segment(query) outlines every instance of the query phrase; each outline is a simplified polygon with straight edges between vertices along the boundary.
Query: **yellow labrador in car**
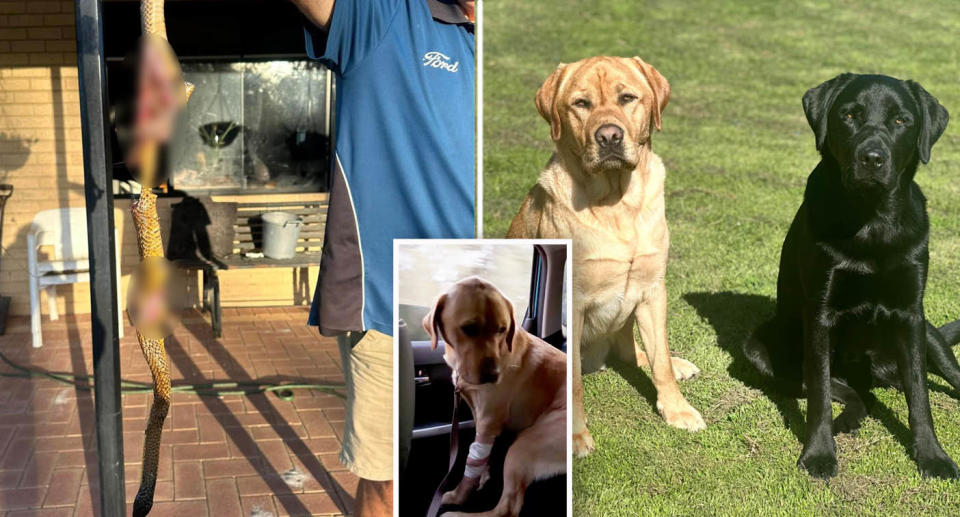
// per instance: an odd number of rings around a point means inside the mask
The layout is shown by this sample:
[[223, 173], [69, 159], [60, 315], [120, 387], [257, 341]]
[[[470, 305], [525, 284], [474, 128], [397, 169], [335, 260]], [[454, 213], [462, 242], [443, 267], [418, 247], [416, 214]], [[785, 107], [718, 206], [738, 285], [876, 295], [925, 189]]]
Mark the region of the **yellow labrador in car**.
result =
[[[468, 515], [497, 516], [518, 516], [522, 507], [525, 490], [532, 482], [566, 472], [566, 355], [517, 325], [512, 304], [496, 287], [481, 278], [471, 277], [458, 282], [438, 298], [433, 308], [422, 322], [435, 349], [440, 338], [446, 343], [444, 358], [453, 371], [453, 381], [472, 410], [476, 427], [476, 437], [470, 448], [463, 478], [457, 487], [443, 495], [442, 504], [461, 504], [487, 480], [489, 468], [487, 463], [494, 440], [504, 429], [518, 432], [504, 459], [502, 496], [492, 511]], [[448, 517], [469, 514], [444, 513]]]
[[[665, 273], [669, 244], [663, 194], [665, 171], [661, 159], [651, 150], [651, 130], [661, 127], [661, 114], [671, 94], [668, 82], [654, 67], [639, 58], [594, 57], [570, 64], [561, 64], [538, 90], [535, 101], [540, 114], [549, 122], [556, 151], [513, 220], [507, 235], [511, 238], [572, 238], [574, 262], [572, 356], [573, 368], [573, 450], [579, 457], [588, 454], [594, 445], [585, 423], [581, 372], [601, 368], [610, 350], [641, 367], [650, 367], [657, 392], [657, 408], [669, 425], [692, 431], [706, 428], [702, 416], [682, 396], [675, 380], [693, 377], [700, 372], [691, 362], [671, 356], [667, 343]], [[638, 326], [643, 348], [634, 341], [634, 321]]]

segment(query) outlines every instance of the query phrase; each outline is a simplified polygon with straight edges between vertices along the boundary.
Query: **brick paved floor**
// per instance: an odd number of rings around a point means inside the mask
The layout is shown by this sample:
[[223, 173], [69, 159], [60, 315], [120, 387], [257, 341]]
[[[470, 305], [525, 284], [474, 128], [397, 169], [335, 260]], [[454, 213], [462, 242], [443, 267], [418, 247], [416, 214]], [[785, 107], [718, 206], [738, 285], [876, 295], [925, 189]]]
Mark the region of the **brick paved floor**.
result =
[[[298, 390], [291, 402], [270, 395], [207, 397], [175, 392], [164, 430], [153, 517], [182, 516], [278, 517], [288, 515], [343, 515], [351, 513], [357, 478], [340, 466], [338, 455], [345, 411], [342, 399], [332, 394]], [[93, 395], [50, 379], [0, 378], [0, 516], [99, 516], [99, 503]], [[215, 339], [206, 320], [196, 312], [187, 312], [166, 345], [174, 384], [230, 380], [303, 381], [313, 383], [343, 383], [335, 340], [323, 338], [305, 324], [307, 313], [304, 308], [224, 309], [223, 339]], [[44, 347], [32, 349], [28, 318], [12, 318], [0, 343], [1, 352], [20, 364], [81, 374], [92, 374], [89, 316], [65, 316], [56, 322], [44, 321]], [[151, 395], [142, 393], [123, 395], [124, 460], [128, 513], [139, 482], [141, 449]], [[147, 381], [151, 380], [131, 327], [121, 341], [121, 369], [124, 380]], [[0, 371], [11, 371], [1, 364]]]

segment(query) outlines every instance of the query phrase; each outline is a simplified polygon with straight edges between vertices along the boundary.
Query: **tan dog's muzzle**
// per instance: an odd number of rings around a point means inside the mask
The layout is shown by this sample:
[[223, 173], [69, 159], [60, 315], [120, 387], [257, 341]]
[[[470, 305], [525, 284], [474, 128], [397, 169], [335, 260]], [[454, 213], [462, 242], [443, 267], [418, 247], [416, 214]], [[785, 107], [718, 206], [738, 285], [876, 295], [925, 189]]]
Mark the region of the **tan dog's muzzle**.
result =
[[607, 109], [588, 118], [580, 137], [585, 151], [583, 156], [585, 165], [589, 164], [587, 170], [593, 172], [605, 169], [618, 169], [631, 170], [636, 166], [639, 156], [637, 143], [627, 130], [631, 126], [622, 114], [613, 110]]

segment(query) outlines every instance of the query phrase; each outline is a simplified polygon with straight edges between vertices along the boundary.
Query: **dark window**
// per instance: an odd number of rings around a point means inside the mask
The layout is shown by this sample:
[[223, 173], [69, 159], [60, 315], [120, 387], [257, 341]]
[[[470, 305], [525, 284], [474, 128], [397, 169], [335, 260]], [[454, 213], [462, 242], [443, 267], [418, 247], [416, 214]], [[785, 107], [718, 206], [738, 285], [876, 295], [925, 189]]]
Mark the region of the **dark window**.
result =
[[[197, 0], [166, 3], [166, 22], [169, 40], [181, 61], [186, 79], [197, 86], [182, 119], [183, 126], [168, 149], [165, 164], [171, 188], [190, 192], [228, 194], [233, 193], [308, 192], [326, 191], [332, 144], [334, 81], [328, 70], [305, 56], [302, 27], [304, 20], [292, 3], [272, 0], [238, 0], [224, 1]], [[123, 98], [122, 88], [129, 88], [129, 78], [121, 72], [124, 55], [135, 49], [140, 35], [139, 1], [106, 0], [104, 4], [104, 45], [108, 60], [108, 77], [111, 100]], [[114, 177], [124, 184], [119, 191], [138, 190], [129, 184], [124, 166], [117, 164]], [[118, 161], [122, 155], [115, 142], [114, 155]]]
[[183, 65], [185, 78], [197, 87], [182, 118], [182, 126], [170, 148], [168, 159], [172, 187], [181, 191], [238, 192], [282, 192], [326, 190], [330, 155], [329, 127], [329, 71], [315, 62], [278, 60], [259, 62], [188, 62]]

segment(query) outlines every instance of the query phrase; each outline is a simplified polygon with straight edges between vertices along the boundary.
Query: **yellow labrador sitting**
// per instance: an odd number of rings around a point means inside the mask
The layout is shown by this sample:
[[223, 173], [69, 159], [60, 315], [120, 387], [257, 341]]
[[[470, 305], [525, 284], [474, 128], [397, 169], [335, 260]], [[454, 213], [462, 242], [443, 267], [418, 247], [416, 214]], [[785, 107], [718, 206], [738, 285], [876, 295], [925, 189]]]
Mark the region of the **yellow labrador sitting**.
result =
[[[594, 447], [585, 422], [581, 373], [601, 368], [610, 350], [641, 367], [650, 367], [657, 392], [657, 408], [669, 425], [695, 432], [706, 427], [701, 415], [682, 396], [675, 380], [693, 377], [700, 371], [691, 362], [670, 356], [666, 333], [666, 305], [665, 274], [669, 244], [664, 208], [664, 165], [650, 147], [652, 128], [661, 129], [661, 114], [671, 94], [668, 82], [655, 68], [639, 58], [594, 57], [570, 64], [561, 64], [538, 90], [535, 101], [540, 114], [549, 122], [556, 151], [527, 197], [506, 235], [511, 238], [572, 238], [574, 264], [572, 353], [573, 371], [573, 448], [578, 457], [588, 454]], [[634, 321], [638, 326], [643, 348], [634, 341]]]
[[[521, 510], [525, 490], [532, 482], [565, 472], [566, 444], [566, 355], [517, 325], [512, 304], [496, 287], [481, 278], [471, 277], [460, 281], [438, 298], [432, 310], [423, 320], [423, 326], [429, 334], [434, 349], [441, 338], [446, 343], [444, 358], [453, 371], [453, 381], [472, 410], [476, 426], [476, 439], [471, 445], [464, 476], [457, 487], [443, 495], [443, 504], [461, 504], [489, 478], [488, 458], [495, 438], [505, 429], [519, 433], [506, 454], [503, 472], [503, 491], [497, 506], [492, 511], [471, 515], [496, 516], [517, 516]], [[443, 515], [467, 515], [457, 512]]]

